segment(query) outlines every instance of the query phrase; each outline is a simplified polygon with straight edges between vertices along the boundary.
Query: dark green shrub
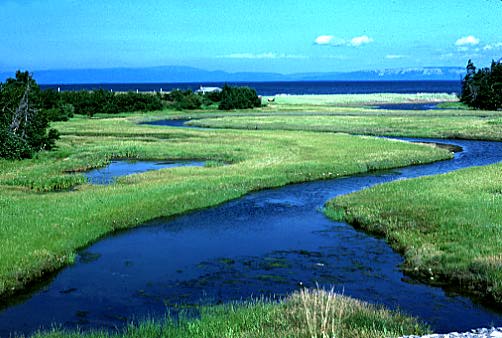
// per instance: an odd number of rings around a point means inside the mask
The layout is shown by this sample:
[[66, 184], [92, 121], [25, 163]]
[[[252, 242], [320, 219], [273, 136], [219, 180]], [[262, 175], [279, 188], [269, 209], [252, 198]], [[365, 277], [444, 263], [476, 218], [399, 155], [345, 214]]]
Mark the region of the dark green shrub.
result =
[[168, 101], [173, 103], [181, 101], [185, 95], [186, 96], [193, 92], [190, 90], [185, 90], [175, 89], [170, 92], [165, 94], [164, 95], [164, 99]]
[[75, 107], [71, 104], [66, 104], [62, 103], [59, 108], [59, 112], [60, 120], [62, 121], [66, 121], [70, 118], [74, 116]]
[[69, 119], [70, 118], [74, 116], [74, 109], [73, 105], [69, 104], [58, 103], [55, 107], [47, 109], [44, 110], [46, 115], [47, 115], [49, 121], [68, 121]]
[[126, 93], [117, 93], [114, 97], [114, 102], [117, 106], [119, 112], [129, 112], [146, 111], [150, 111], [159, 110], [163, 108], [162, 104], [161, 95], [158, 93], [154, 94], [146, 93], [140, 93], [128, 92]]
[[476, 70], [476, 68], [470, 59], [466, 68], [466, 74], [462, 82], [462, 92], [460, 98], [461, 101], [471, 107], [480, 109], [493, 110], [502, 109], [502, 63], [493, 61], [490, 68], [484, 68]]
[[25, 140], [18, 136], [12, 133], [10, 129], [4, 126], [0, 126], [0, 145], [1, 143], [0, 152], [0, 158], [9, 159], [16, 159], [29, 158], [33, 156], [33, 152]]
[[175, 107], [178, 109], [188, 109], [186, 110], [200, 109], [202, 105], [202, 101], [203, 101], [201, 96], [193, 93], [190, 94], [185, 96], [183, 96], [181, 100], [175, 103]]
[[159, 110], [163, 108], [162, 102], [160, 94], [140, 93], [126, 92], [128, 93], [114, 93], [100, 89], [95, 91], [84, 91], [64, 92], [60, 93], [62, 101], [66, 104], [71, 104], [74, 108], [74, 113], [76, 114], [92, 116], [97, 113], [106, 114], [114, 114], [128, 112], [150, 111]]
[[0, 158], [17, 159], [31, 157], [34, 152], [44, 149], [51, 149], [54, 145], [55, 141], [59, 136], [56, 130], [47, 130], [49, 123], [49, 115], [46, 109], [42, 109], [42, 101], [40, 97], [40, 90], [36, 82], [28, 72], [16, 71], [16, 77], [7, 79], [6, 83], [0, 83], [0, 141], [2, 145], [0, 152]]
[[233, 87], [225, 85], [221, 93], [221, 101], [219, 105], [219, 110], [243, 109], [247, 109], [261, 106], [261, 101], [258, 96], [255, 90], [251, 88], [247, 87]]
[[200, 109], [203, 103], [203, 97], [200, 95], [194, 93], [190, 90], [182, 90], [176, 89], [164, 95], [165, 99], [170, 102], [170, 105], [176, 109], [180, 110], [185, 109], [187, 110]]
[[62, 101], [66, 104], [70, 104], [74, 106], [74, 114], [93, 116], [96, 112], [96, 110], [101, 108], [95, 105], [93, 100], [92, 93], [88, 91], [70, 91], [68, 92], [61, 92], [60, 94]]
[[52, 89], [41, 90], [39, 97], [40, 97], [40, 108], [45, 109], [50, 109], [55, 108], [61, 105], [62, 101], [61, 97], [59, 93]]
[[214, 91], [212, 92], [208, 92], [204, 94], [204, 98], [206, 98], [210, 101], [214, 103], [220, 102], [222, 97], [222, 92], [220, 91]]

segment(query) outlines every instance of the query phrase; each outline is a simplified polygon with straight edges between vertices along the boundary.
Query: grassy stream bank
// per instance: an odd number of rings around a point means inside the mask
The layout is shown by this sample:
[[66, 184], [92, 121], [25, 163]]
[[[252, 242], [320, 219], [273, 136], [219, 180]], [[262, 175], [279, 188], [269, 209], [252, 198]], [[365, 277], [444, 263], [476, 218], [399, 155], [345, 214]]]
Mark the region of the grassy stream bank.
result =
[[[171, 128], [137, 125], [126, 118], [102, 119], [77, 119], [57, 125], [64, 135], [59, 142], [57, 151], [42, 154], [35, 159], [18, 162], [0, 161], [0, 184], [2, 184], [0, 230], [1, 237], [5, 238], [0, 249], [0, 294], [8, 295], [47, 272], [57, 269], [73, 261], [75, 251], [116, 230], [138, 225], [153, 218], [180, 214], [188, 211], [211, 206], [239, 197], [251, 191], [311, 180], [331, 178], [376, 170], [428, 162], [451, 157], [450, 153], [433, 147], [379, 139], [338, 134], [319, 134], [308, 132], [276, 132], [182, 130]], [[96, 186], [84, 183], [83, 175], [68, 173], [99, 166], [114, 158], [157, 159], [201, 159], [211, 161], [212, 165], [200, 168], [178, 168], [161, 170], [119, 178], [116, 183], [109, 186]]]
[[[369, 232], [385, 236], [394, 249], [404, 254], [406, 261], [404, 268], [406, 272], [427, 283], [453, 286], [497, 304], [502, 303], [502, 287], [499, 260], [502, 247], [497, 239], [502, 235], [502, 203], [499, 192], [502, 181], [501, 164], [484, 167], [467, 169], [445, 175], [395, 182], [341, 197], [327, 204], [326, 213], [336, 219], [343, 219]], [[270, 130], [303, 130], [330, 132], [347, 132], [361, 134], [418, 137], [474, 139], [502, 141], [502, 112], [459, 109], [416, 111], [383, 110], [360, 108], [342, 110], [338, 107], [329, 113], [294, 115], [253, 116], [245, 118], [241, 116], [211, 117], [190, 121], [190, 125], [218, 128], [228, 128]], [[301, 98], [291, 98], [291, 102], [301, 105]]]
[[[66, 123], [55, 123], [62, 135], [57, 151], [39, 154], [37, 158], [20, 162], [0, 161], [0, 235], [2, 242], [0, 249], [0, 299], [16, 293], [31, 282], [74, 261], [76, 251], [117, 230], [137, 226], [153, 218], [177, 215], [237, 198], [251, 191], [300, 182], [344, 176], [352, 174], [429, 162], [452, 157], [447, 151], [429, 146], [372, 138], [329, 133], [318, 133], [314, 131], [340, 131], [365, 134], [447, 138], [451, 137], [502, 140], [501, 113], [466, 110], [424, 111], [386, 111], [353, 106], [407, 101], [418, 102], [416, 96], [400, 97], [371, 95], [352, 98], [278, 97], [275, 103], [259, 110], [224, 113], [212, 110], [189, 112], [167, 111], [88, 119], [77, 117]], [[500, 302], [500, 247], [497, 240], [501, 223], [501, 166], [495, 165], [484, 168], [474, 168], [449, 174], [387, 184], [336, 199], [327, 205], [328, 216], [345, 219], [371, 232], [385, 235], [393, 247], [406, 255], [406, 270], [430, 282], [456, 282], [480, 289]], [[116, 334], [101, 332], [86, 333], [88, 337], [143, 336], [221, 336], [232, 337], [265, 336], [320, 336], [336, 334], [346, 337], [377, 337], [424, 333], [428, 329], [413, 319], [344, 297], [320, 292], [296, 294], [278, 304], [265, 301], [201, 308], [201, 320], [163, 321], [144, 321]], [[79, 172], [104, 165], [111, 160], [119, 158], [165, 160], [206, 160], [206, 167], [168, 169], [123, 177], [110, 186], [91, 186]], [[253, 130], [193, 130], [141, 125], [137, 121], [173, 118], [207, 118], [191, 122], [195, 125]], [[326, 303], [338, 304], [323, 330], [324, 317], [316, 319], [316, 329], [310, 326], [308, 320], [321, 315]], [[82, 336], [80, 332], [55, 331], [35, 335], [41, 337]], [[421, 97], [419, 101], [455, 101], [450, 97]], [[470, 177], [482, 177], [475, 183]]]
[[502, 164], [465, 169], [446, 174], [388, 183], [348, 195], [338, 197], [327, 204], [326, 213], [333, 218], [342, 219], [368, 232], [384, 236], [394, 249], [402, 253], [405, 258], [404, 268], [405, 272], [427, 283], [454, 286], [459, 289], [500, 305], [502, 301], [502, 243], [500, 239], [502, 235]]

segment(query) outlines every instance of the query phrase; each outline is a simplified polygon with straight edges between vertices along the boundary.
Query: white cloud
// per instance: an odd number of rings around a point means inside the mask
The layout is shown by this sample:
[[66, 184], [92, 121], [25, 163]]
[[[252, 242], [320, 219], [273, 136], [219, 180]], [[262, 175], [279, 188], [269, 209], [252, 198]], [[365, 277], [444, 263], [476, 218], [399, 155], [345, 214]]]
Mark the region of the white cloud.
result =
[[350, 42], [350, 45], [357, 47], [361, 46], [361, 45], [370, 43], [374, 41], [373, 39], [368, 37], [367, 35], [362, 35], [364, 36], [360, 36], [352, 38]]
[[341, 46], [346, 44], [346, 40], [330, 35], [320, 35], [314, 41], [315, 44], [320, 45]]
[[389, 54], [384, 57], [387, 59], [399, 59], [405, 58], [409, 57], [405, 55], [393, 54]]
[[488, 44], [483, 47], [483, 50], [490, 50], [497, 49], [501, 48], [502, 50], [502, 42], [497, 42], [499, 43]]
[[301, 55], [281, 54], [270, 52], [266, 52], [268, 53], [258, 53], [260, 54], [252, 53], [235, 53], [222, 56], [222, 58], [239, 59], [303, 59], [307, 57]]
[[472, 45], [470, 46], [478, 45], [480, 41], [480, 40], [472, 35], [468, 35], [470, 36], [463, 37], [458, 39], [455, 43], [456, 46], [461, 46]]
[[315, 44], [320, 45], [334, 46], [336, 47], [341, 46], [358, 47], [364, 44], [367, 44], [373, 42], [373, 39], [365, 35], [351, 38], [350, 40], [346, 40], [332, 35], [319, 35], [314, 41]]
[[315, 43], [319, 45], [325, 45], [330, 44], [331, 40], [335, 37], [331, 35], [320, 35], [315, 39]]

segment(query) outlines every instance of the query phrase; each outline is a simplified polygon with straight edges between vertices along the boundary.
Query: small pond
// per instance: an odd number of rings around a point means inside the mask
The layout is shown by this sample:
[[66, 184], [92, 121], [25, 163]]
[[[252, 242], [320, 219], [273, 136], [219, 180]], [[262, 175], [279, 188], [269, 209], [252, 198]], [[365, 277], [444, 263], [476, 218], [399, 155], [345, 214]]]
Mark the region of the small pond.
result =
[[192, 128], [196, 128], [198, 127], [186, 125], [184, 123], [190, 120], [188, 119], [177, 119], [175, 120], [171, 119], [167, 119], [165, 120], [160, 120], [148, 121], [140, 123], [141, 124], [153, 125], [158, 126], [170, 126], [175, 127]]
[[166, 168], [184, 167], [191, 166], [204, 166], [204, 162], [190, 161], [144, 161], [122, 160], [113, 160], [105, 167], [93, 169], [84, 173], [87, 178], [89, 183], [105, 185], [113, 183], [117, 177], [141, 173], [154, 170], [158, 170]]

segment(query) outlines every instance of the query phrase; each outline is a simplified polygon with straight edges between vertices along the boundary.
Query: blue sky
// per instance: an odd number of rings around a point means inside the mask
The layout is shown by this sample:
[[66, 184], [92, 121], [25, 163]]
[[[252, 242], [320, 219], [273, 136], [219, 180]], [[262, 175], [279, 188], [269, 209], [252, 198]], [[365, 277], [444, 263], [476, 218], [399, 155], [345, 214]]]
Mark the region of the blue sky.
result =
[[77, 68], [144, 67], [164, 65], [185, 65], [211, 70], [294, 73], [299, 72], [317, 72], [428, 66], [465, 66], [467, 59], [472, 58], [477, 65], [485, 66], [493, 59], [502, 58], [502, 0], [459, 0], [317, 1], [256, 0], [210, 1], [147, 0], [139, 1], [9, 0], [0, 0], [0, 71], [11, 71], [19, 68], [33, 70]]

